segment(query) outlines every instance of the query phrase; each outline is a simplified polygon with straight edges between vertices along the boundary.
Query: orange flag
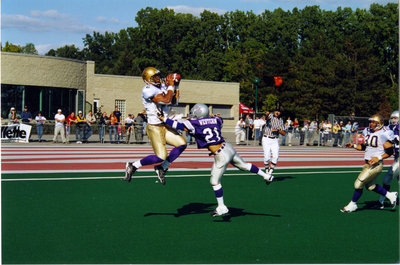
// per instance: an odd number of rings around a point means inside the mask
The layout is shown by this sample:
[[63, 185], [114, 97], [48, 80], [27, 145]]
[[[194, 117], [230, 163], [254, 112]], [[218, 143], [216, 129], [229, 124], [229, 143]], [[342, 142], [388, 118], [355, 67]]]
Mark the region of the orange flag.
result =
[[282, 79], [280, 76], [274, 76], [274, 79], [276, 86], [280, 86], [281, 85], [283, 80]]

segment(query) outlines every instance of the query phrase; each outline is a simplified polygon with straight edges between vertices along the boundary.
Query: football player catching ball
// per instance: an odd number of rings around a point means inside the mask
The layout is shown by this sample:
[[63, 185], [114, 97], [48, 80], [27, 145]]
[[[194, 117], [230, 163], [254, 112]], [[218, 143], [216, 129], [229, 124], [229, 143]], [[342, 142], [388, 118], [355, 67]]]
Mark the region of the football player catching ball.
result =
[[378, 184], [375, 184], [378, 176], [381, 172], [383, 168], [383, 160], [389, 157], [393, 154], [393, 146], [392, 141], [394, 140], [394, 136], [393, 132], [383, 127], [383, 117], [380, 115], [373, 115], [369, 120], [369, 127], [364, 129], [363, 134], [365, 138], [365, 143], [361, 144], [346, 143], [346, 147], [352, 148], [353, 147], [358, 150], [365, 151], [364, 157], [365, 163], [360, 174], [358, 176], [354, 184], [354, 191], [352, 200], [340, 211], [345, 212], [353, 212], [357, 210], [357, 202], [361, 196], [364, 187], [371, 191], [373, 191], [389, 199], [392, 209], [396, 206], [398, 192], [390, 192]]
[[[169, 105], [176, 103], [179, 96], [179, 90], [177, 89], [180, 79], [179, 74], [171, 74], [166, 77], [165, 82], [163, 82], [160, 75], [160, 71], [153, 67], [147, 67], [142, 74], [142, 78], [146, 85], [142, 88], [142, 101], [147, 113], [147, 119], [146, 132], [148, 136], [155, 154], [147, 156], [140, 160], [133, 162], [127, 162], [124, 180], [129, 182], [136, 171], [142, 166], [163, 163], [154, 167], [160, 182], [165, 185], [165, 175], [170, 164], [185, 150], [187, 146], [185, 138], [181, 136], [178, 132], [166, 126], [158, 117], [158, 113], [162, 113], [167, 117], [169, 113]], [[167, 153], [166, 144], [174, 146], [168, 155]]]

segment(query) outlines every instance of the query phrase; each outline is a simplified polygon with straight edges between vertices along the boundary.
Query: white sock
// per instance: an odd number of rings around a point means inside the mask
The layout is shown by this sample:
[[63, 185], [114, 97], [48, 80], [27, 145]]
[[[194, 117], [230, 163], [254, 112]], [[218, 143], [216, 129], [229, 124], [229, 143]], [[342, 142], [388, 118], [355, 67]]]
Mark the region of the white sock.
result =
[[224, 206], [224, 202], [223, 197], [219, 197], [217, 198], [218, 206]]
[[[217, 199], [218, 206], [224, 206], [224, 201], [223, 196], [219, 197], [216, 196], [216, 201]], [[220, 184], [216, 184], [218, 185], [213, 186], [215, 185], [212, 186], [214, 191], [218, 191], [218, 190], [222, 189], [222, 185]]]
[[350, 201], [349, 205], [348, 203], [349, 207], [351, 205], [356, 205], [356, 202]]
[[260, 168], [258, 172], [256, 173], [264, 178], [264, 179], [268, 178], [268, 177], [267, 173], [263, 172]]
[[134, 162], [133, 165], [134, 167], [138, 168], [142, 167], [141, 162], [140, 164], [140, 160], [138, 160]]

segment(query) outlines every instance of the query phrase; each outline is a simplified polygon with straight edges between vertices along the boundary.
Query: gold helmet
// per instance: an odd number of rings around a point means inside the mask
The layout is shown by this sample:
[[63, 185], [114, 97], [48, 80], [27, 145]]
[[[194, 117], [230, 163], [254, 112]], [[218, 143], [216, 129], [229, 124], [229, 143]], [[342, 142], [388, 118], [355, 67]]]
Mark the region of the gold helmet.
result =
[[376, 122], [376, 126], [375, 128], [371, 128], [371, 127], [369, 128], [373, 130], [377, 130], [381, 129], [384, 124], [384, 120], [382, 116], [380, 114], [376, 114], [374, 115], [370, 118], [369, 119], [370, 122], [374, 121]]
[[148, 67], [146, 68], [145, 68], [142, 74], [142, 78], [145, 83], [148, 84], [156, 85], [160, 85], [160, 81], [156, 82], [155, 80], [154, 82], [154, 76], [159, 75], [160, 75], [160, 71], [153, 67]]

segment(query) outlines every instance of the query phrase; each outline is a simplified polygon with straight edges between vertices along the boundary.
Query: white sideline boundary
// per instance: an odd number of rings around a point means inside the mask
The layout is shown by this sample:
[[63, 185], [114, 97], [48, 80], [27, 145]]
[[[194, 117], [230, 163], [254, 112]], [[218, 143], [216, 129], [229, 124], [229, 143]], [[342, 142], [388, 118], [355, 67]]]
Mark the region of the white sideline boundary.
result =
[[[106, 176], [104, 177], [76, 177], [70, 178], [72, 177], [58, 178], [31, 178], [9, 179], [1, 179], [2, 182], [7, 182], [30, 181], [54, 181], [77, 180], [101, 180], [118, 179], [122, 179], [124, 176]], [[274, 173], [274, 175], [289, 175], [287, 174], [293, 175], [316, 174], [320, 174], [327, 173], [331, 174], [354, 173], [359, 173], [359, 171], [351, 170], [345, 170], [341, 171], [339, 170], [337, 171], [322, 171], [300, 172], [286, 172]], [[166, 177], [171, 178], [195, 177], [209, 177], [209, 174], [192, 174], [190, 175], [169, 175]], [[227, 173], [223, 176], [236, 176], [257, 175], [253, 173], [239, 173], [237, 174]], [[143, 176], [139, 175], [132, 178], [133, 179], [156, 178], [156, 176]]]
[[[95, 170], [97, 169], [81, 170], [12, 170], [2, 171], [1, 174], [22, 174], [45, 173], [86, 173], [109, 172], [125, 172], [125, 167], [120, 169], [103, 169]], [[283, 169], [307, 169], [314, 168], [312, 169], [321, 168], [362, 168], [362, 163], [361, 165], [329, 166], [298, 166], [292, 167], [288, 166], [284, 167], [277, 167], [276, 170]], [[209, 168], [199, 168], [195, 169], [191, 168], [170, 168], [170, 171], [210, 171], [211, 167]], [[141, 172], [153, 172], [155, 169], [140, 169]], [[239, 170], [240, 169], [234, 168], [228, 168], [227, 171]], [[386, 165], [385, 164], [383, 168], [392, 166], [390, 164]]]

